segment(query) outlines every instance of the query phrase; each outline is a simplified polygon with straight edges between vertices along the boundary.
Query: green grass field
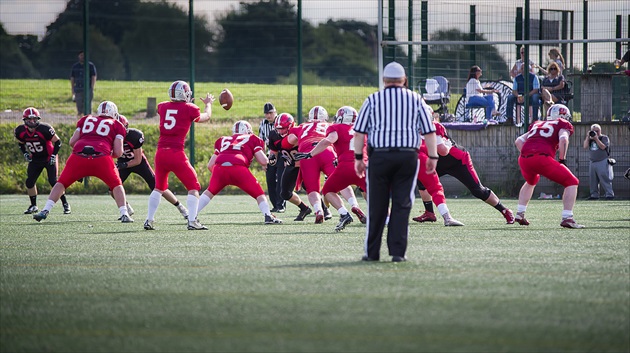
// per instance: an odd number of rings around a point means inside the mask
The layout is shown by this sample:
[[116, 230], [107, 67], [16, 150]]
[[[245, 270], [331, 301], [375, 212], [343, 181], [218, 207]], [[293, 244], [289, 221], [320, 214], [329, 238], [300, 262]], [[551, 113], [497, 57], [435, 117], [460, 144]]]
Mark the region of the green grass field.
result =
[[[157, 215], [156, 232], [142, 230], [147, 200], [145, 194], [128, 197], [136, 211], [134, 224], [120, 224], [114, 201], [107, 196], [68, 196], [74, 213], [64, 216], [59, 204], [41, 224], [22, 214], [28, 203], [26, 195], [0, 195], [1, 239], [0, 352], [46, 351], [83, 352], [143, 351], [290, 352], [626, 352], [630, 351], [630, 201], [577, 202], [575, 218], [589, 228], [578, 230], [560, 229], [560, 200], [533, 200], [527, 213], [531, 226], [505, 225], [499, 212], [475, 199], [449, 199], [449, 208], [467, 226], [449, 229], [440, 223], [411, 225], [407, 263], [362, 263], [361, 258], [365, 227], [356, 221], [339, 234], [332, 231], [337, 219], [316, 226], [311, 216], [303, 223], [292, 221], [298, 210], [293, 206], [278, 216], [286, 221], [283, 225], [266, 225], [253, 200], [246, 196], [217, 196], [198, 218], [211, 229], [197, 232], [187, 231], [183, 220], [175, 208], [163, 200]], [[516, 200], [503, 200], [508, 207], [515, 208]], [[48, 195], [39, 195], [40, 208]], [[382, 260], [388, 260], [386, 248], [382, 249]], [[423, 206], [417, 202], [413, 214]]]

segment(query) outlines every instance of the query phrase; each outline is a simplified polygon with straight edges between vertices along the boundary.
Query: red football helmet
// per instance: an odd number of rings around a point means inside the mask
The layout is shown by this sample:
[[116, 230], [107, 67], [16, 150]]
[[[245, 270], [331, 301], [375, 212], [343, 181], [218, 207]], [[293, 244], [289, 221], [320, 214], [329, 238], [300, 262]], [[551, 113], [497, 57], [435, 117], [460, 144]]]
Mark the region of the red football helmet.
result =
[[191, 102], [193, 93], [189, 85], [184, 81], [179, 80], [172, 83], [168, 91], [169, 96], [172, 101], [180, 101]]
[[335, 122], [338, 123], [350, 125], [353, 125], [358, 115], [357, 111], [352, 107], [348, 106], [342, 106], [337, 112], [335, 118]]
[[118, 118], [118, 119], [123, 125], [127, 130], [128, 128], [129, 123], [127, 118], [123, 115], [119, 115]]
[[287, 113], [282, 113], [276, 117], [274, 124], [275, 129], [283, 136], [287, 134], [289, 129], [295, 126], [295, 120], [291, 114]]
[[37, 127], [39, 125], [39, 121], [41, 118], [39, 111], [36, 108], [32, 107], [27, 107], [23, 112], [23, 121], [26, 126], [33, 128]]

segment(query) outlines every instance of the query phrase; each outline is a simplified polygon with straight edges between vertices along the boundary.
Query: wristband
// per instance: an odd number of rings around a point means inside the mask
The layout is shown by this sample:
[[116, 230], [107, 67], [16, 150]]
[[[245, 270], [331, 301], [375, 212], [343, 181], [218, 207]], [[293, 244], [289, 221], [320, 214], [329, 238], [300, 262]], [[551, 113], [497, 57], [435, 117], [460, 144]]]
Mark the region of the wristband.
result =
[[361, 152], [360, 154], [356, 153], [355, 154], [355, 160], [363, 160], [363, 155]]
[[430, 156], [427, 158], [434, 160], [439, 160], [439, 156]]

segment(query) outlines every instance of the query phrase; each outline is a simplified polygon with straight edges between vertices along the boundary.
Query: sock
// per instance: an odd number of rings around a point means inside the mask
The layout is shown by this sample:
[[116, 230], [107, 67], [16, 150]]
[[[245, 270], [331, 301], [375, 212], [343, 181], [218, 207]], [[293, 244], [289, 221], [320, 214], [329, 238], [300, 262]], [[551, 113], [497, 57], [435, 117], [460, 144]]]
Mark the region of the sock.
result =
[[162, 194], [158, 192], [154, 190], [155, 191], [152, 191], [149, 197], [148, 208], [147, 220], [152, 221], [154, 220], [154, 217], [159, 205], [161, 198]]
[[496, 209], [500, 212], [504, 212], [503, 211], [505, 208], [500, 201], [499, 201], [497, 205], [493, 206]]
[[127, 215], [125, 216], [129, 216], [127, 209], [127, 207], [128, 206], [124, 205], [120, 207], [119, 206], [119, 210], [121, 217]]
[[348, 210], [343, 206], [338, 209], [338, 213], [341, 215], [345, 215], [348, 214]]
[[569, 218], [573, 218], [573, 214], [572, 210], [563, 210], [562, 213], [562, 218], [563, 220]]
[[187, 197], [187, 206], [189, 211], [189, 215], [188, 219], [190, 223], [190, 221], [194, 221], [197, 219], [198, 211], [197, 213], [198, 207], [199, 199], [194, 195], [189, 194]]
[[180, 204], [181, 203], [177, 200], [173, 205], [176, 207], [178, 207]]
[[33, 196], [29, 196], [30, 201], [32, 206], [36, 206], [37, 195]]
[[433, 202], [431, 201], [423, 201], [423, 204], [426, 212], [434, 213], [433, 204]]
[[271, 214], [268, 202], [266, 201], [264, 201], [260, 203], [259, 202], [258, 206], [263, 215], [267, 215], [270, 216]]
[[55, 202], [49, 199], [48, 199], [43, 210], [50, 211], [53, 207], [55, 203]]
[[67, 200], [65, 194], [61, 196], [60, 199], [64, 205], [67, 204]]
[[316, 214], [319, 212], [322, 212], [322, 203], [315, 203], [317, 204], [313, 205], [313, 208]]
[[205, 208], [210, 202], [211, 200], [212, 199], [205, 194], [202, 194], [199, 199], [197, 209], [197, 215], [200, 213], [203, 208]]
[[303, 211], [309, 208], [304, 202], [301, 202], [300, 205], [297, 206], [299, 207], [301, 211]]
[[347, 200], [351, 207], [359, 207], [358, 203], [355, 197], [352, 197]]
[[449, 210], [446, 204], [444, 203], [437, 206], [439, 213], [444, 217], [449, 215]]
[[517, 213], [518, 213], [522, 214], [526, 212], [527, 205], [524, 205], [518, 204], [517, 209]]

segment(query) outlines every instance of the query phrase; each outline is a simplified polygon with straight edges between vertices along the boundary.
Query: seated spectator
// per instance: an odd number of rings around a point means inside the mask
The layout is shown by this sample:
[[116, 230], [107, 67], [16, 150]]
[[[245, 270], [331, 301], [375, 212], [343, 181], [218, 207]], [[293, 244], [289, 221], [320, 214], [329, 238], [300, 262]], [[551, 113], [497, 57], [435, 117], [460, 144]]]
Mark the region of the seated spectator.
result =
[[[565, 62], [563, 57], [559, 50], [556, 48], [551, 48], [548, 54], [550, 58], [551, 59], [550, 64], [555, 62], [557, 64], [558, 68], [559, 69], [558, 74], [562, 74], [565, 68]], [[545, 75], [548, 75], [548, 71], [549, 67], [548, 65], [547, 70], [541, 67], [537, 67], [541, 70], [539, 71]]]
[[[513, 86], [512, 95], [508, 96], [507, 100], [506, 111], [507, 121], [513, 121], [514, 107], [515, 103], [522, 104], [524, 103], [525, 92], [524, 91], [525, 80], [524, 75], [520, 74], [513, 79]], [[532, 108], [532, 113], [530, 117], [530, 122], [538, 119], [538, 111], [540, 103], [540, 82], [537, 76], [531, 73], [528, 73], [529, 91], [527, 95], [529, 98], [529, 102]], [[521, 118], [519, 115], [516, 126], [522, 126]]]
[[541, 93], [545, 113], [548, 110], [550, 106], [556, 103], [565, 103], [564, 95], [565, 91], [565, 80], [564, 76], [560, 74], [561, 69], [559, 67], [556, 62], [551, 62], [546, 70], [548, 73], [544, 78], [542, 82]]
[[[521, 46], [520, 49], [520, 53], [521, 59], [518, 59], [510, 71], [510, 77], [513, 79], [520, 74], [521, 74], [525, 71], [523, 70], [525, 59], [525, 51], [523, 46]], [[529, 63], [529, 69], [532, 74], [536, 74], [535, 68], [535, 64], [530, 58]]]
[[498, 93], [497, 90], [490, 88], [483, 88], [479, 80], [482, 74], [482, 69], [478, 66], [472, 66], [468, 76], [468, 81], [466, 85], [466, 97], [469, 103], [477, 106], [481, 106], [485, 107], [485, 118], [488, 120], [499, 114], [495, 109], [494, 93]]

